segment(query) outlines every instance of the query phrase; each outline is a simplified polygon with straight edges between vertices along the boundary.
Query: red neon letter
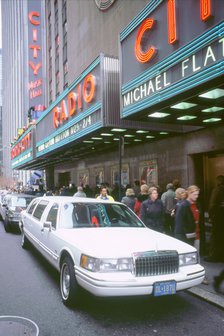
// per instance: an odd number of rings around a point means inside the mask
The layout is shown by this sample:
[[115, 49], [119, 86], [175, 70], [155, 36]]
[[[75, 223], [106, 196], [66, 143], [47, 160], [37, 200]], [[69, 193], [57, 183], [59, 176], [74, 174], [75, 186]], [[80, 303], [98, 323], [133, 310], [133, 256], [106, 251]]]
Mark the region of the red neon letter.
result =
[[205, 21], [211, 17], [211, 0], [200, 0], [200, 16], [202, 21]]
[[74, 92], [70, 92], [68, 95], [68, 110], [69, 116], [74, 116], [72, 115], [76, 113], [76, 94]]
[[67, 121], [67, 114], [65, 100], [62, 100], [61, 105], [60, 121], [61, 123], [65, 121], [66, 119]]
[[30, 61], [29, 64], [30, 67], [32, 68], [33, 72], [34, 75], [38, 75], [38, 71], [41, 67], [41, 63], [39, 63], [35, 66], [33, 63], [33, 62]]
[[20, 152], [24, 152], [26, 149], [26, 145], [25, 147], [26, 143], [25, 138], [24, 139], [23, 138], [19, 144], [20, 148]]
[[27, 135], [21, 140], [20, 145], [20, 151], [23, 152], [28, 148], [28, 142]]
[[90, 103], [93, 99], [95, 92], [95, 79], [93, 75], [92, 74], [88, 74], [85, 78], [83, 86], [83, 97], [86, 103]]
[[31, 133], [30, 132], [26, 135], [27, 139], [27, 147], [28, 149], [31, 145]]
[[30, 45], [29, 48], [32, 49], [33, 49], [33, 58], [37, 58], [38, 54], [37, 55], [38, 51], [42, 48], [40, 46], [32, 45]]
[[53, 124], [55, 128], [59, 127], [59, 120], [60, 112], [58, 107], [57, 106], [52, 110], [53, 114]]
[[37, 40], [37, 29], [33, 29], [33, 35], [32, 33], [33, 37], [33, 41], [36, 42]]
[[81, 109], [82, 109], [82, 105], [81, 92], [82, 92], [81, 89], [81, 84], [79, 84], [77, 88], [78, 94], [78, 108]]
[[141, 43], [143, 36], [146, 31], [146, 30], [150, 30], [153, 26], [154, 22], [155, 22], [153, 18], [146, 18], [148, 19], [144, 20], [139, 29], [137, 35], [135, 43], [135, 55], [138, 61], [142, 63], [145, 63], [149, 61], [154, 55], [156, 50], [154, 46], [152, 46], [145, 52], [142, 51], [141, 47]]
[[167, 6], [168, 24], [168, 43], [171, 44], [175, 43], [177, 39], [176, 28], [176, 19], [175, 4], [175, 0], [168, 0]]
[[36, 12], [30, 12], [28, 18], [29, 16], [29, 21], [34, 25], [40, 25], [40, 21], [36, 20], [33, 19], [34, 16], [39, 17], [40, 17], [40, 13]]

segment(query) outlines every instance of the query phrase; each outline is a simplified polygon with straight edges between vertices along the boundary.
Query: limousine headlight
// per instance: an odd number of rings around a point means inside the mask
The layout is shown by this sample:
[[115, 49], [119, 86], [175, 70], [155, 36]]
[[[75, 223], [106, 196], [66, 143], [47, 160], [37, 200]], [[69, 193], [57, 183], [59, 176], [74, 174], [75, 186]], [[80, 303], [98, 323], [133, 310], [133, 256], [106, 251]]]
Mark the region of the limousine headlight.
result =
[[198, 253], [196, 252], [193, 252], [191, 253], [180, 254], [179, 257], [179, 264], [180, 268], [182, 266], [186, 266], [196, 264], [198, 263]]
[[116, 259], [112, 258], [96, 258], [88, 256], [83, 254], [81, 257], [80, 266], [90, 271], [95, 272], [102, 272], [100, 273], [107, 272], [132, 272], [133, 270], [133, 262], [132, 258], [120, 258]]

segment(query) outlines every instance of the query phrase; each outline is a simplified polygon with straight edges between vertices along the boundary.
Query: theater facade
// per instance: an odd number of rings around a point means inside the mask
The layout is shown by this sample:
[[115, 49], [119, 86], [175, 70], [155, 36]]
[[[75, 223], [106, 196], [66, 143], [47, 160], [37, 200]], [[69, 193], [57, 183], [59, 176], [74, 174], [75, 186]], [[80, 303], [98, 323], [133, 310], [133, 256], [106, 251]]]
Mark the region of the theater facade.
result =
[[[13, 145], [11, 153], [13, 169], [37, 169], [46, 171], [46, 180], [48, 187], [55, 186], [87, 184], [92, 187], [103, 182], [111, 184], [120, 183], [125, 186], [139, 180], [159, 185], [163, 191], [166, 184], [176, 178], [180, 180], [183, 187], [196, 183], [201, 189], [201, 199], [206, 211], [210, 190], [214, 185], [216, 176], [224, 173], [224, 21], [223, 0], [151, 0], [120, 30], [117, 40], [119, 50], [112, 55], [105, 54], [103, 50], [81, 71], [71, 83], [44, 112], [40, 118], [25, 131]], [[118, 15], [121, 22], [123, 13], [118, 0], [107, 11], [106, 15]], [[109, 43], [105, 38], [105, 46]]]

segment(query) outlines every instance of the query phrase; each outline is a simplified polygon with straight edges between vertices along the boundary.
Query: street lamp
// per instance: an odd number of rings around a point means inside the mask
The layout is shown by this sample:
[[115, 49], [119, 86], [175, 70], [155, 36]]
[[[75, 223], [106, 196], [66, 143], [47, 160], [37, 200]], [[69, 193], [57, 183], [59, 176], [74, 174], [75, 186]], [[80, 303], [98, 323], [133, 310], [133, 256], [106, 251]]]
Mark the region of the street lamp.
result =
[[119, 201], [121, 201], [122, 191], [122, 158], [124, 155], [124, 136], [120, 135], [119, 138]]

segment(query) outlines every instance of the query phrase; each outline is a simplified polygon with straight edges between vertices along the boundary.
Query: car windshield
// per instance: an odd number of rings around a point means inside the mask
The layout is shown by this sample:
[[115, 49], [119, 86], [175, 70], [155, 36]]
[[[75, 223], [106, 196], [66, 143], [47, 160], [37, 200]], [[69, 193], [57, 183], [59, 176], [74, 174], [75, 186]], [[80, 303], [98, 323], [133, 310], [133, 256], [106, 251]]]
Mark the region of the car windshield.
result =
[[18, 197], [12, 197], [10, 203], [12, 204], [9, 204], [13, 207], [17, 207], [26, 208], [30, 202], [31, 202], [32, 198]]
[[63, 205], [61, 212], [61, 223], [60, 227], [64, 228], [103, 227], [145, 227], [138, 217], [127, 207], [125, 205], [113, 203], [91, 203], [87, 204], [81, 203], [67, 203]]

